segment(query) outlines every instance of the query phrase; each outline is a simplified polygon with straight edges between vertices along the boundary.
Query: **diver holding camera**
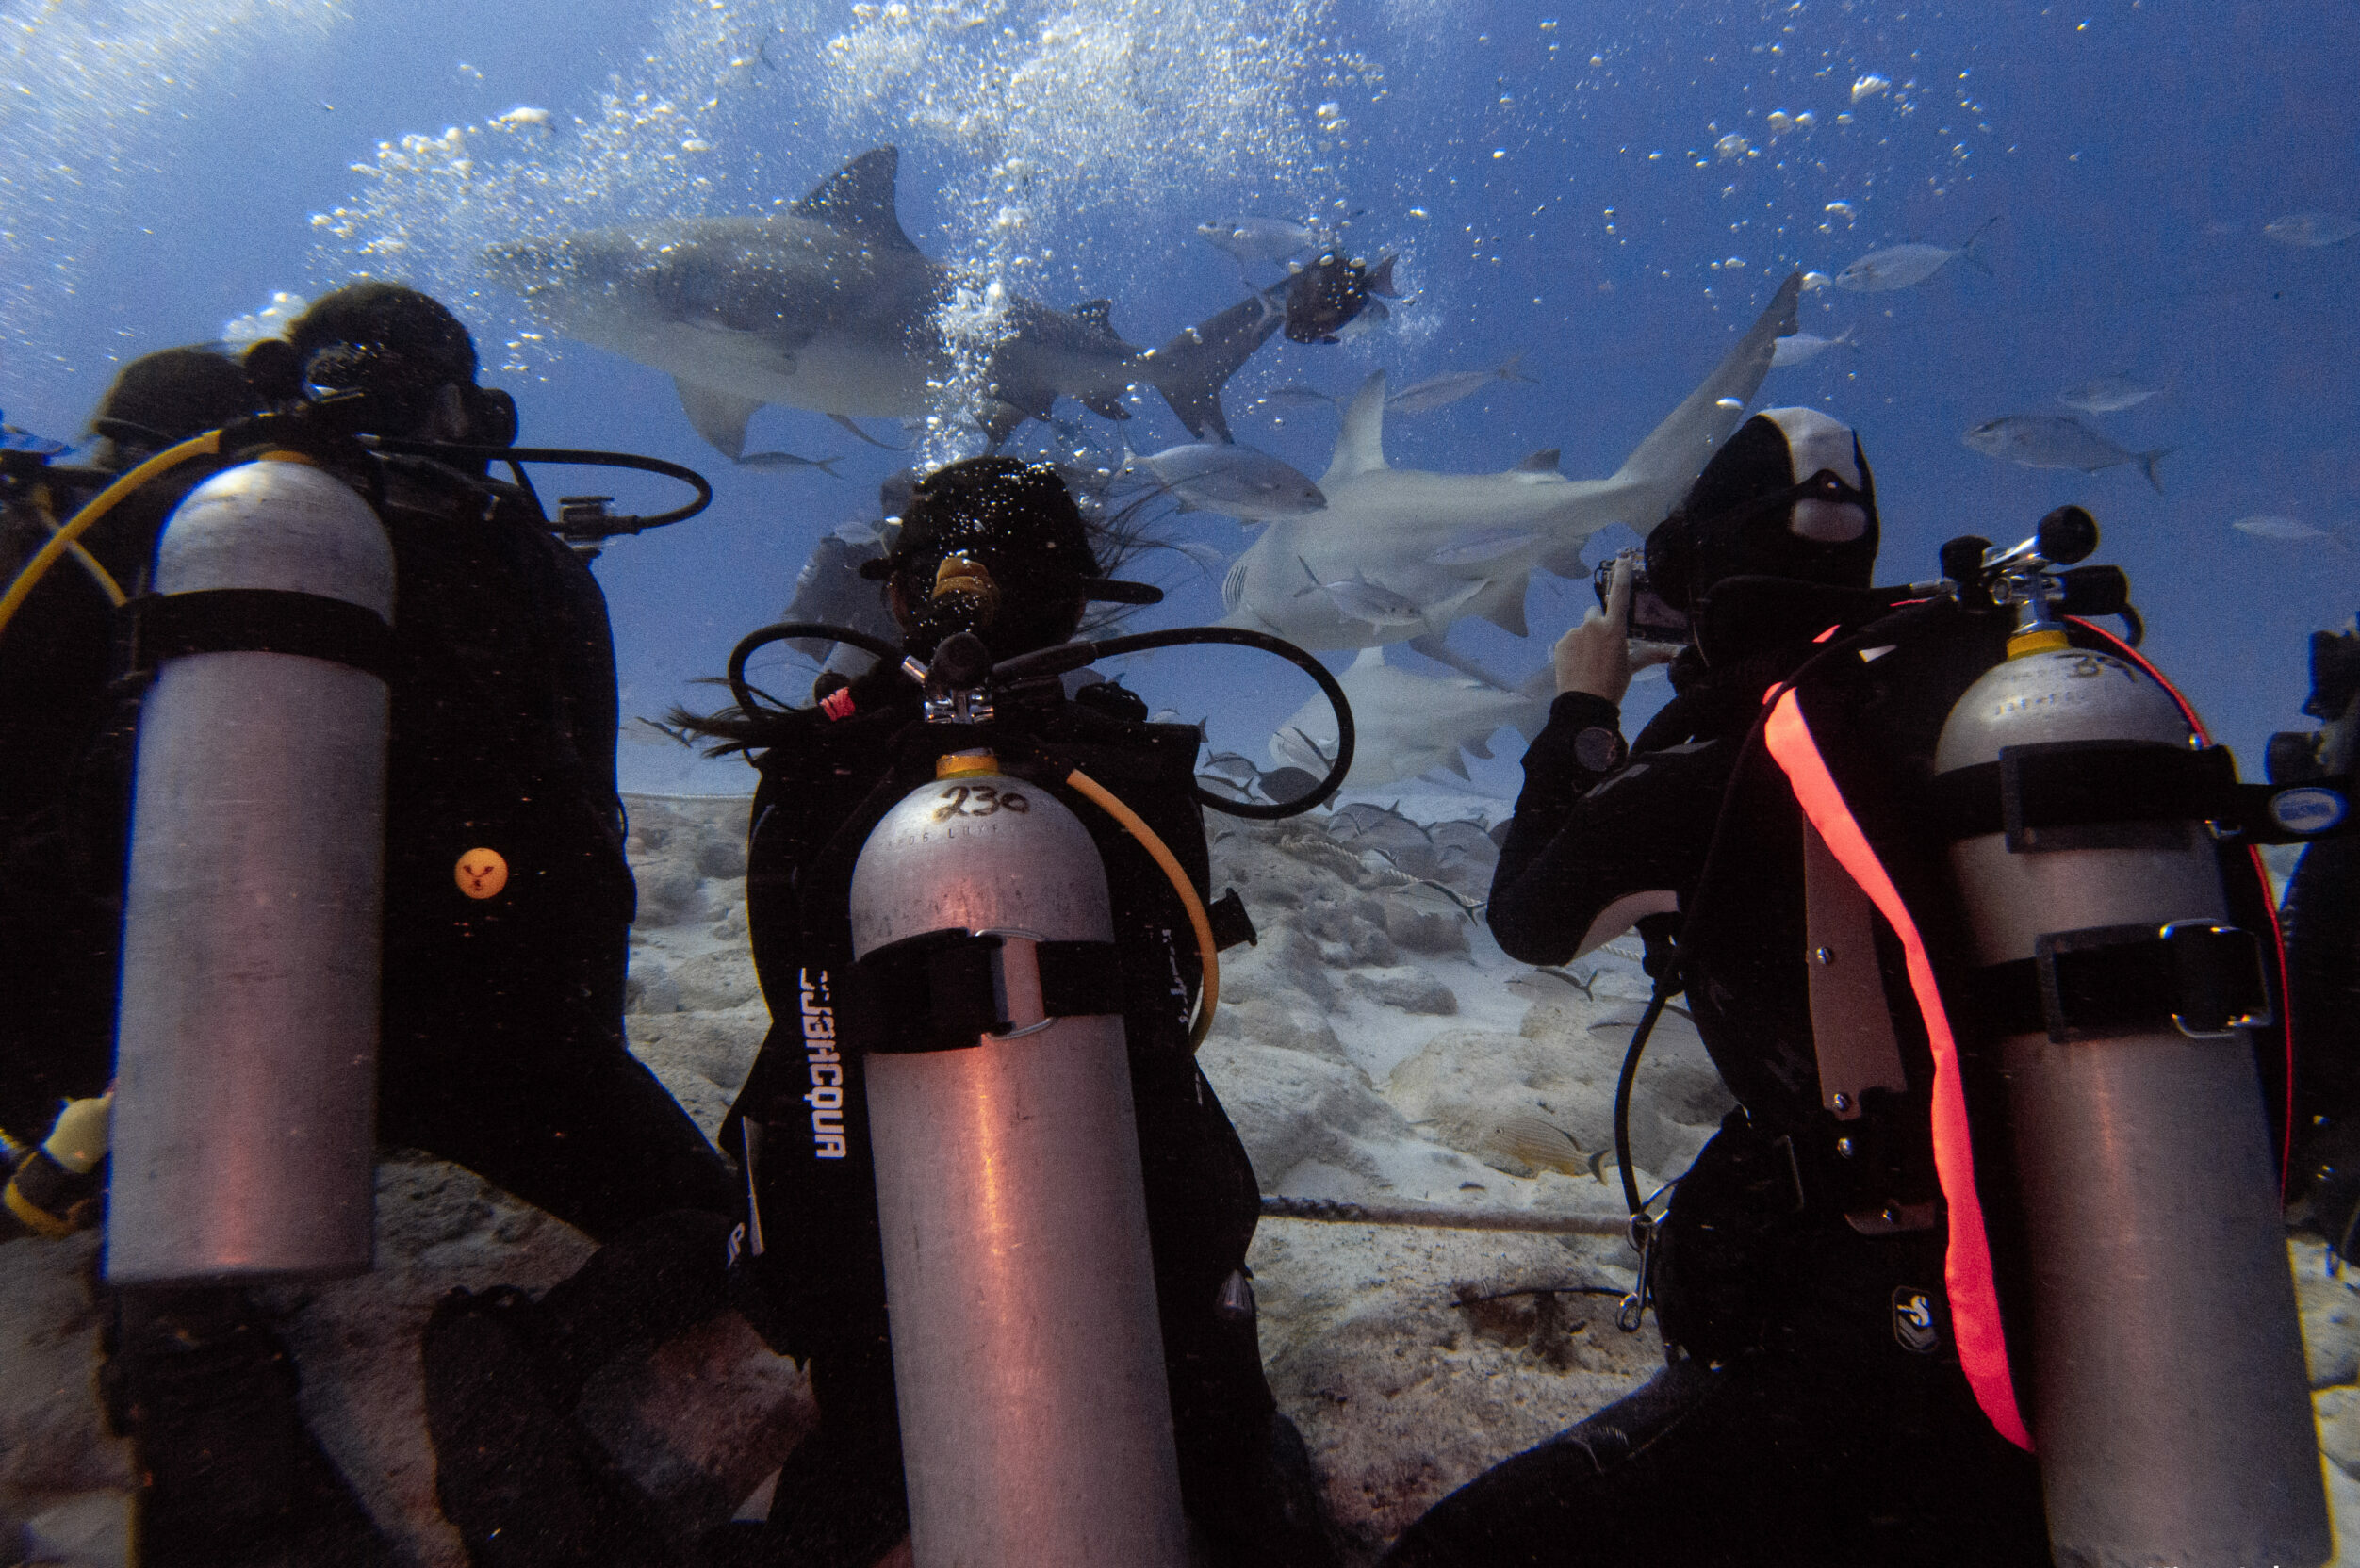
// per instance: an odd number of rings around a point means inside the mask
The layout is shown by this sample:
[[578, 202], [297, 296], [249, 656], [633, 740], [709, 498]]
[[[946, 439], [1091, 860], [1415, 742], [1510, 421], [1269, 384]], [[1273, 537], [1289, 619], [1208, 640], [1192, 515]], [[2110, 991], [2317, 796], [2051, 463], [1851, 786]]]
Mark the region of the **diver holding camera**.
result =
[[[2079, 616], [2132, 613], [2119, 571], [2074, 566], [2097, 543], [2087, 514], [2060, 508], [2021, 547], [1952, 541], [1941, 582], [1871, 589], [1879, 531], [1873, 476], [1849, 428], [1800, 407], [1748, 419], [1647, 542], [1645, 557], [1601, 572], [1601, 607], [1555, 648], [1560, 696], [1534, 743], [1494, 885], [1489, 920], [1504, 950], [1531, 963], [1561, 964], [1638, 923], [1658, 990], [1624, 1069], [1619, 1124], [1648, 1024], [1677, 990], [1739, 1104], [1656, 1212], [1623, 1165], [1640, 1266], [1622, 1326], [1657, 1308], [1668, 1365], [1644, 1388], [1464, 1486], [1410, 1527], [1385, 1560], [1394, 1568], [1459, 1564], [2044, 1564], [2056, 1560], [2322, 1561], [2330, 1546], [2276, 1192], [2286, 1067], [2275, 1030], [2268, 904], [2250, 842], [2270, 841], [2268, 790], [2235, 783], [2234, 765], [2133, 650]], [[1678, 635], [1671, 702], [1628, 743], [1618, 725], [1637, 635]], [[2170, 1283], [2144, 1261], [2173, 1256]]]

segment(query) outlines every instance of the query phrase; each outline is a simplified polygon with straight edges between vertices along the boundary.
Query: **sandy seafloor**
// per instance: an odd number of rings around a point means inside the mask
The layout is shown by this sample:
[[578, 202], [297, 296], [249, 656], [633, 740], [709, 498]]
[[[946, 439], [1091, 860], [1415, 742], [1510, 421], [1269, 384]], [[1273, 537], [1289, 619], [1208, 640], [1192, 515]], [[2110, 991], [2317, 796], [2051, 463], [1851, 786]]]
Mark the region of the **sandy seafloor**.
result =
[[[1498, 1147], [1506, 1118], [1546, 1117], [1589, 1153], [1608, 1145], [1614, 1073], [1647, 985], [1631, 957], [1611, 953], [1570, 966], [1588, 990], [1514, 962], [1431, 879], [1480, 900], [1489, 880], [1488, 842], [1469, 827], [1496, 821], [1505, 803], [1413, 783], [1351, 808], [1269, 825], [1213, 816], [1214, 889], [1238, 888], [1261, 933], [1258, 946], [1226, 954], [1221, 1014], [1201, 1055], [1270, 1193], [1603, 1217], [1621, 1213], [1614, 1178], [1536, 1169]], [[1633, 1256], [1619, 1239], [1264, 1220], [1251, 1255], [1264, 1357], [1281, 1405], [1304, 1432], [1349, 1561], [1366, 1562], [1425, 1507], [1463, 1481], [1639, 1385], [1662, 1361], [1652, 1324], [1631, 1335], [1614, 1325]], [[589, 1255], [585, 1237], [452, 1166], [397, 1151], [380, 1167], [378, 1268], [367, 1277], [275, 1294], [315, 1430], [414, 1564], [463, 1568], [461, 1545], [434, 1509], [416, 1344], [432, 1302], [452, 1286], [549, 1285]], [[708, 1133], [717, 1126], [768, 1025], [745, 943], [743, 797], [630, 796], [641, 915], [632, 939], [631, 1045]], [[99, 1426], [93, 1237], [0, 1246], [0, 1542], [23, 1541], [27, 1561], [121, 1564], [128, 1453]], [[772, 1473], [814, 1419], [805, 1379], [730, 1316], [636, 1364], [611, 1366], [585, 1395], [584, 1416], [636, 1475], [674, 1504], [684, 1534], [761, 1506]], [[2321, 1246], [2292, 1243], [2330, 1494], [2341, 1517], [2360, 1513], [2360, 1276], [2329, 1277]], [[1634, 1146], [1645, 1189], [1683, 1168], [1729, 1102], [1693, 1032], [1674, 1015], [1651, 1046], [1634, 1106]]]

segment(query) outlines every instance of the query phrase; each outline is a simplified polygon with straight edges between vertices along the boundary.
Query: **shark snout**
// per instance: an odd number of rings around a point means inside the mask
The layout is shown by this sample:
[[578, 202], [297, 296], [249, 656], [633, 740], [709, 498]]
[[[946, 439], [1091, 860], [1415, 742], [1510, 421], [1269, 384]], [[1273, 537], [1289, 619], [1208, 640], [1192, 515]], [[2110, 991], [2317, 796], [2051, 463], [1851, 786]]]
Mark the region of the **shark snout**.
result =
[[523, 292], [551, 282], [571, 265], [561, 241], [527, 239], [489, 246], [480, 254], [484, 270], [496, 281]]

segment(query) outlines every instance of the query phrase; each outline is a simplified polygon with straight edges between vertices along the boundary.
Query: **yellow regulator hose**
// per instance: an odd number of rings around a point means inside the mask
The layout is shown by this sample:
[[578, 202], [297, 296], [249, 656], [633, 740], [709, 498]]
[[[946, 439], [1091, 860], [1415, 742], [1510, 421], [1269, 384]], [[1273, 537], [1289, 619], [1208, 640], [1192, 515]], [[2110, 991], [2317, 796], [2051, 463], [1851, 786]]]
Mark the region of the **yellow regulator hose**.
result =
[[1166, 875], [1188, 912], [1200, 951], [1203, 977], [1196, 1014], [1189, 1032], [1188, 1048], [1193, 1054], [1208, 1034], [1219, 997], [1220, 965], [1209, 919], [1203, 903], [1175, 856], [1155, 831], [1118, 797], [1076, 768], [1068, 775], [1064, 782], [1106, 811], [1145, 848]]
[[82, 535], [123, 499], [158, 476], [190, 459], [218, 452], [221, 432], [214, 430], [166, 449], [115, 481], [85, 506], [32, 556], [0, 598], [0, 634], [4, 632], [36, 585]]

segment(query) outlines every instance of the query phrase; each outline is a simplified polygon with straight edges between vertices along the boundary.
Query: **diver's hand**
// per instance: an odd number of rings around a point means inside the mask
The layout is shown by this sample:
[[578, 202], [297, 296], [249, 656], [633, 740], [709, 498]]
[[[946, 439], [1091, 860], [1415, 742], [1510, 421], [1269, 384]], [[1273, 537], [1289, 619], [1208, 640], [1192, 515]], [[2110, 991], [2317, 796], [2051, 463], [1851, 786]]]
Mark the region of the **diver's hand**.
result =
[[1558, 693], [1582, 692], [1619, 706], [1636, 668], [1664, 662], [1676, 651], [1652, 644], [1633, 644], [1623, 632], [1628, 623], [1632, 564], [1628, 557], [1616, 561], [1610, 578], [1607, 603], [1603, 610], [1594, 608], [1554, 645], [1551, 656]]

